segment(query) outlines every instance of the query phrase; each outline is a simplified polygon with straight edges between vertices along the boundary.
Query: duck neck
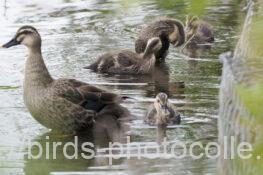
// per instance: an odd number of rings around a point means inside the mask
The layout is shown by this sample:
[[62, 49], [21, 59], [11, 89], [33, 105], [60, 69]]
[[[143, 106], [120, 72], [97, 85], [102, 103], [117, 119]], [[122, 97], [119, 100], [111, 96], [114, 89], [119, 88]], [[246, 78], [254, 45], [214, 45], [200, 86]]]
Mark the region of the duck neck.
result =
[[162, 45], [161, 49], [158, 51], [162, 53], [167, 51], [168, 50], [170, 46], [170, 42], [168, 37], [167, 34], [163, 33], [159, 36], [161, 41]]
[[41, 48], [42, 47], [31, 47], [33, 48], [29, 48], [29, 53], [28, 57], [26, 61], [25, 74], [25, 80], [24, 85], [26, 89], [32, 87], [36, 86], [39, 87], [45, 87], [53, 81], [53, 80], [46, 66], [42, 57]]
[[165, 123], [166, 117], [163, 112], [157, 110], [157, 121], [156, 121], [158, 125], [163, 124]]
[[156, 102], [155, 107], [157, 114], [156, 123], [157, 125], [161, 125], [165, 123], [166, 117], [165, 115], [160, 108], [159, 108], [157, 103]]
[[148, 48], [147, 47], [143, 55], [143, 59], [151, 59], [152, 58], [154, 54], [152, 50]]

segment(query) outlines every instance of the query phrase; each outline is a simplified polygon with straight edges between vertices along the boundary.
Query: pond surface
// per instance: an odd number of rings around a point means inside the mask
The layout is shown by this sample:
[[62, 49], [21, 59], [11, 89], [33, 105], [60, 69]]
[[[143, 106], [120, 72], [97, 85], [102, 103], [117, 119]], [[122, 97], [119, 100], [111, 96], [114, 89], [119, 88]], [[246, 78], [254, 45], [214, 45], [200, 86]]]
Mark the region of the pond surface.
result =
[[[0, 5], [0, 40], [1, 44], [11, 39], [18, 28], [23, 25], [29, 24], [35, 26], [39, 31], [42, 37], [43, 55], [49, 70], [54, 78], [63, 77], [76, 78], [123, 95], [132, 96], [135, 100], [126, 101], [123, 105], [128, 108], [137, 119], [128, 124], [132, 142], [139, 143], [142, 147], [146, 145], [156, 146], [156, 128], [145, 125], [142, 120], [147, 108], [152, 102], [157, 92], [166, 92], [175, 106], [182, 115], [182, 125], [168, 128], [167, 135], [168, 142], [179, 141], [186, 143], [197, 141], [204, 143], [217, 140], [218, 91], [222, 66], [217, 56], [221, 53], [233, 49], [240, 29], [240, 22], [242, 18], [241, 7], [238, 0], [167, 0], [147, 0], [143, 1], [135, 0], [91, 0], [87, 1], [55, 0], [16, 0], [8, 1], [1, 0]], [[139, 159], [135, 158], [135, 153], [130, 160], [123, 158], [114, 161], [112, 166], [108, 166], [107, 154], [100, 154], [91, 160], [80, 159], [74, 160], [67, 160], [60, 154], [62, 150], [58, 150], [59, 154], [56, 160], [46, 160], [43, 155], [39, 160], [27, 160], [27, 144], [33, 141], [38, 141], [43, 145], [50, 131], [37, 123], [30, 115], [23, 102], [22, 88], [24, 67], [26, 55], [26, 49], [21, 46], [0, 51], [0, 174], [85, 174], [197, 174], [216, 174], [216, 160], [204, 158], [197, 161], [188, 157], [181, 159], [169, 158]], [[119, 49], [134, 49], [134, 42], [138, 32], [142, 25], [159, 16], [167, 16], [184, 20], [187, 13], [194, 13], [213, 25], [216, 33], [216, 41], [211, 50], [203, 51], [198, 51], [194, 53], [181, 53], [179, 49], [171, 48], [165, 64], [161, 64], [153, 76], [113, 76], [98, 74], [81, 68], [95, 61], [96, 57], [107, 51]], [[48, 140], [61, 141], [74, 141], [73, 138], [59, 138], [53, 137]], [[95, 142], [96, 148], [101, 150], [105, 145]], [[87, 136], [88, 140], [94, 141], [94, 139]], [[180, 147], [176, 151], [180, 152]]]

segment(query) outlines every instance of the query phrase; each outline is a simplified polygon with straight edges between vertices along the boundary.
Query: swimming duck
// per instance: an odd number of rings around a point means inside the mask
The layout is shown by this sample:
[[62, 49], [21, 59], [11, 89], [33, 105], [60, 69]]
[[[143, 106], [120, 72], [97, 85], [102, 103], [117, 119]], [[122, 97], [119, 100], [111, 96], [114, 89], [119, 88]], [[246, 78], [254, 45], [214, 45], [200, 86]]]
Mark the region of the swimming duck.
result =
[[186, 45], [189, 44], [201, 44], [210, 43], [214, 42], [214, 33], [211, 25], [208, 23], [199, 19], [197, 16], [187, 15], [186, 18], [185, 28], [186, 40]]
[[117, 112], [112, 110], [108, 112], [117, 117], [122, 117], [127, 114], [125, 108], [119, 105], [123, 98], [113, 93], [108, 92], [86, 83], [73, 79], [53, 79], [50, 74], [43, 60], [41, 50], [41, 36], [35, 28], [31, 26], [22, 26], [17, 32], [13, 39], [1, 47], [8, 48], [19, 44], [24, 45], [27, 47], [29, 53], [26, 61], [25, 72], [24, 87], [23, 92], [25, 105], [33, 117], [40, 123], [46, 127], [61, 132], [66, 133], [78, 131], [86, 127], [91, 125], [96, 117], [96, 114], [106, 107], [110, 106], [111, 110], [113, 105]]
[[157, 94], [156, 98], [153, 104], [154, 105], [151, 105], [144, 119], [144, 122], [150, 125], [163, 125], [176, 124], [180, 124], [181, 120], [180, 114], [176, 111], [173, 108], [168, 99], [168, 98], [167, 94], [163, 93], [158, 93], [160, 94]]
[[143, 53], [139, 54], [133, 52], [128, 50], [123, 50], [104, 54], [97, 59], [97, 61], [89, 66], [85, 67], [86, 69], [90, 69], [99, 72], [103, 73], [118, 74], [146, 74], [151, 73], [154, 68], [156, 59], [155, 58], [154, 53], [160, 49], [162, 45], [160, 39], [156, 37], [149, 39], [145, 50]]
[[159, 37], [161, 40], [162, 44], [162, 48], [156, 52], [155, 51], [155, 56], [157, 60], [158, 61], [163, 60], [167, 56], [170, 43], [174, 45], [176, 47], [181, 46], [185, 41], [185, 36], [183, 24], [178, 20], [174, 19], [166, 18], [159, 18], [149, 24], [141, 30], [139, 34], [139, 38], [135, 41], [135, 49], [136, 53], [143, 53], [145, 50], [148, 40], [152, 38], [153, 37]]

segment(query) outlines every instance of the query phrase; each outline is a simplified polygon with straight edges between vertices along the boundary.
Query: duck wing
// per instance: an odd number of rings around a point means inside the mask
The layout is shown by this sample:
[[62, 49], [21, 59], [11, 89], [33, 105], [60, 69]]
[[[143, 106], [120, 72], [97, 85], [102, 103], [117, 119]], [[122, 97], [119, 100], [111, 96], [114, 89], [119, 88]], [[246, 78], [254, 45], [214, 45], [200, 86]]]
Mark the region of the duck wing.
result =
[[181, 122], [181, 117], [179, 112], [175, 110], [170, 106], [168, 109], [170, 113], [169, 119], [169, 123], [172, 124], [180, 124]]
[[89, 69], [91, 69], [95, 71], [106, 72], [108, 72], [109, 69], [116, 67], [128, 67], [132, 65], [137, 63], [138, 56], [135, 53], [128, 50], [120, 50], [122, 51], [111, 52], [104, 54], [99, 57], [96, 62], [84, 68]]
[[97, 116], [95, 111], [93, 110], [88, 110], [81, 106], [72, 102], [69, 100], [65, 98], [58, 96], [52, 94], [47, 96], [43, 100], [41, 105], [45, 106], [45, 110], [41, 111], [42, 115], [45, 116], [49, 116], [49, 120], [46, 118], [39, 118], [36, 120], [45, 126], [52, 126], [51, 130], [52, 129], [64, 131], [66, 132], [74, 130], [76, 131], [81, 130], [93, 124], [95, 117]]
[[213, 42], [214, 40], [214, 35], [213, 30], [210, 24], [203, 21], [202, 21], [198, 27], [198, 30], [196, 35], [200, 37], [199, 40], [206, 42]]
[[96, 87], [80, 81], [73, 79], [57, 79], [52, 85], [52, 89], [54, 89], [56, 95], [66, 99], [87, 109], [97, 111], [97, 112], [102, 109], [105, 105], [117, 103], [121, 102], [122, 100], [126, 98], [127, 97], [121, 97], [114, 93], [110, 93]]
[[154, 106], [155, 105], [151, 105], [148, 110], [146, 115], [144, 119], [144, 123], [151, 125], [155, 125], [156, 123], [156, 114], [157, 112]]
[[138, 63], [139, 60], [140, 62], [140, 57], [137, 56], [139, 55], [131, 51], [127, 50], [123, 50], [121, 51], [118, 53], [117, 53], [116, 57], [119, 65], [124, 67], [128, 67], [134, 65]]
[[60, 79], [53, 81], [53, 83], [51, 85], [50, 90], [51, 88], [53, 92], [53, 96], [57, 96], [65, 99], [75, 104], [79, 104], [80, 102], [84, 100], [84, 98], [82, 94], [76, 89], [74, 84], [72, 83], [71, 79]]

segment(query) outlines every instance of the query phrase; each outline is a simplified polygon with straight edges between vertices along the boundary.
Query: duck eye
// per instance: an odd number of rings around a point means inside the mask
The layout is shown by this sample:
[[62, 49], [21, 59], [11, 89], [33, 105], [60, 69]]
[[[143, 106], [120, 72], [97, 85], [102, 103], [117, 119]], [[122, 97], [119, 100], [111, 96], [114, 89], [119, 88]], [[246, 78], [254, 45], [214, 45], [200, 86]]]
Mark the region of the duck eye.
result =
[[158, 98], [157, 102], [160, 103], [160, 100]]

